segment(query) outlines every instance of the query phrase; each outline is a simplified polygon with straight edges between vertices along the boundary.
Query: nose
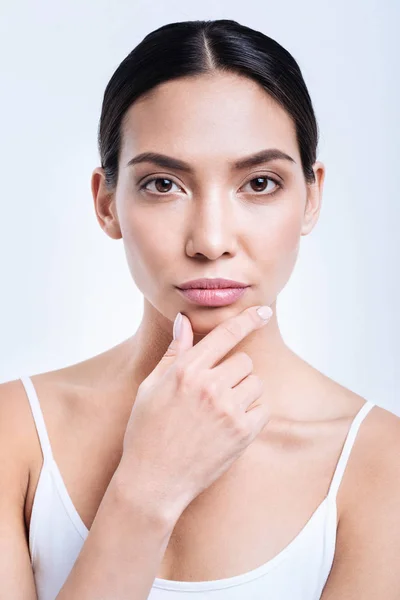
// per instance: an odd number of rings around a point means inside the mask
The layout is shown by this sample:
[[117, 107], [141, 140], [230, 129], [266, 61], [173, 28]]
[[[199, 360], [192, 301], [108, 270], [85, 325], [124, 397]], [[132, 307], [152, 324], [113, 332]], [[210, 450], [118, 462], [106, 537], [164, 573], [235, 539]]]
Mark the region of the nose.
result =
[[204, 201], [194, 202], [193, 207], [193, 211], [190, 217], [190, 222], [188, 227], [187, 252], [189, 256], [203, 256], [211, 260], [215, 260], [219, 257], [227, 253], [233, 255], [236, 250], [236, 236], [237, 234], [233, 207], [228, 199], [222, 201], [219, 193], [218, 197], [215, 193]]

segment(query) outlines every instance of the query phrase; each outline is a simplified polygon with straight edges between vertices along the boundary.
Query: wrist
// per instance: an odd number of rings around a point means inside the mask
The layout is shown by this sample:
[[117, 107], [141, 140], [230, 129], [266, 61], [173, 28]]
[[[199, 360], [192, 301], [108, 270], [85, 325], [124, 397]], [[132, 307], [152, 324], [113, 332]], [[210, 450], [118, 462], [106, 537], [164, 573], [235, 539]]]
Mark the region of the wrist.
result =
[[147, 521], [149, 525], [167, 533], [171, 533], [178, 519], [182, 512], [177, 506], [163, 498], [161, 494], [156, 492], [148, 479], [141, 477], [134, 477], [134, 470], [131, 466], [128, 473], [120, 463], [113, 476], [113, 492], [115, 500], [122, 510], [131, 513], [140, 514]]

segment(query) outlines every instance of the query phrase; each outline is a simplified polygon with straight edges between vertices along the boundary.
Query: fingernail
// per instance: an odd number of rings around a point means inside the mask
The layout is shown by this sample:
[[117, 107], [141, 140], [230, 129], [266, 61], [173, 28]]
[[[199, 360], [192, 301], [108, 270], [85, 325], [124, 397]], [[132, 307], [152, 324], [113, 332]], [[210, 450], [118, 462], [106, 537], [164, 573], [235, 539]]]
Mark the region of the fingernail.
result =
[[268, 321], [271, 317], [273, 313], [272, 309], [268, 306], [260, 306], [257, 310], [258, 315], [265, 321]]
[[178, 312], [175, 319], [173, 327], [173, 338], [174, 340], [178, 338], [180, 332], [182, 320], [182, 314], [179, 312]]

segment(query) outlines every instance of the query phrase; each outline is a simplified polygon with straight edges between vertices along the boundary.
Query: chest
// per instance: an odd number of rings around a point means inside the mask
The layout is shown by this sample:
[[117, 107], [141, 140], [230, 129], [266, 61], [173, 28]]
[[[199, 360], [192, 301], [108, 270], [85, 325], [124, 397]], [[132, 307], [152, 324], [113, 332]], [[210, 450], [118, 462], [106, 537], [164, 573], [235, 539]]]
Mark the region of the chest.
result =
[[[322, 507], [336, 463], [340, 445], [337, 438], [326, 437], [320, 452], [316, 453], [315, 440], [306, 436], [287, 435], [271, 432], [268, 443], [254, 441], [231, 467], [207, 489], [193, 500], [177, 521], [156, 575], [162, 579], [186, 581], [203, 581], [232, 577], [252, 570], [270, 561], [293, 543], [311, 519], [315, 521]], [[101, 432], [93, 430], [89, 436], [76, 436], [77, 429], [65, 427], [61, 430], [54, 426], [52, 438], [53, 452], [67, 491], [79, 516], [87, 528], [91, 526], [106, 489], [119, 462], [124, 430], [115, 428], [108, 444], [100, 444], [98, 440], [105, 439]], [[26, 504], [26, 519], [28, 530], [36, 486], [42, 464], [40, 457], [33, 471]], [[70, 431], [76, 432], [72, 441]]]
[[318, 464], [288, 457], [285, 464], [280, 463], [278, 457], [255, 448], [250, 449], [218, 480], [193, 501], [182, 514], [174, 528], [158, 572], [158, 578], [185, 581], [202, 581], [232, 577], [255, 569], [272, 560], [295, 543], [299, 535], [308, 534], [305, 530], [321, 526], [321, 534], [324, 521], [319, 518], [325, 511], [325, 500], [334, 467], [331, 461], [322, 461]]

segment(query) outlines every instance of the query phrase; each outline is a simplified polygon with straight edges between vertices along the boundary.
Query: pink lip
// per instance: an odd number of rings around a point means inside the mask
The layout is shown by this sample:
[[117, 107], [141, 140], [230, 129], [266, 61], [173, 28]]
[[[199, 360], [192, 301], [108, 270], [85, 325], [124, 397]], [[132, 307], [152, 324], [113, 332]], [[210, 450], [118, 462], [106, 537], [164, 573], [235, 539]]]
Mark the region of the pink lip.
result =
[[241, 288], [248, 287], [249, 284], [229, 279], [217, 278], [200, 278], [183, 283], [177, 287], [180, 289], [209, 289], [234, 288]]
[[178, 288], [180, 292], [191, 302], [205, 306], [215, 306], [215, 307], [228, 305], [234, 302], [244, 294], [248, 286], [239, 288], [209, 289], [192, 288], [190, 289], [182, 289]]

